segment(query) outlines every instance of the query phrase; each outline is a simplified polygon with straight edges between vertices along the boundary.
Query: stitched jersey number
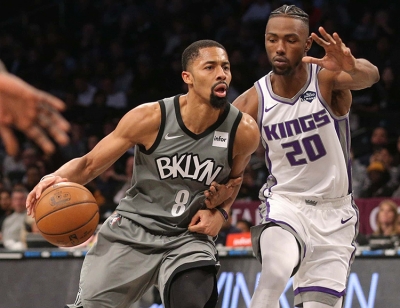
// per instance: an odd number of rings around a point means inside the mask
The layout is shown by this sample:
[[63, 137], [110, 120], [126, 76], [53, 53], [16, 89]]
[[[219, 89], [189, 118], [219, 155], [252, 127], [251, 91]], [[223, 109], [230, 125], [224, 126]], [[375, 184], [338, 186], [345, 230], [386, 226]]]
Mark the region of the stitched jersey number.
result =
[[186, 190], [180, 190], [176, 195], [175, 199], [175, 203], [172, 207], [171, 214], [174, 216], [179, 216], [183, 214], [185, 210], [187, 204], [189, 200], [189, 192]]
[[[324, 147], [323, 143], [319, 135], [316, 134], [302, 139], [303, 140], [297, 140], [290, 142], [282, 144], [282, 148], [290, 148], [293, 150], [287, 153], [286, 153], [289, 163], [293, 166], [303, 165], [308, 163], [307, 157], [309, 161], [314, 161], [326, 155], [326, 151]], [[303, 156], [295, 157], [299, 155]], [[303, 154], [305, 150], [305, 155]]]

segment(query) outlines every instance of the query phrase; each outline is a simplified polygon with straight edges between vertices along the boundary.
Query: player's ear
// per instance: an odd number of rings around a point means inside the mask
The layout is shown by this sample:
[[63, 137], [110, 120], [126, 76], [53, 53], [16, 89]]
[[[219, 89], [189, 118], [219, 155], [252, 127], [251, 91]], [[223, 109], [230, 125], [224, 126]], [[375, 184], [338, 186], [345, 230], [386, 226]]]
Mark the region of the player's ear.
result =
[[309, 36], [306, 41], [306, 44], [304, 52], [307, 53], [310, 49], [312, 45], [313, 40], [311, 36]]
[[190, 72], [186, 71], [182, 71], [181, 75], [183, 80], [186, 84], [192, 84], [192, 76]]

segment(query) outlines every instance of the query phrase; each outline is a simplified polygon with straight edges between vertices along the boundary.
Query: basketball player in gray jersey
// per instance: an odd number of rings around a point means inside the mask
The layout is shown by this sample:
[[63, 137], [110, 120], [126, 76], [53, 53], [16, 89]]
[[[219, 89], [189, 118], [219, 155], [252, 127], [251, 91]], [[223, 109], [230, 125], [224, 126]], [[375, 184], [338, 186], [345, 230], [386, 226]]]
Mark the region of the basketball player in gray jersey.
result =
[[[296, 306], [308, 308], [342, 307], [346, 284], [355, 249], [354, 242], [358, 229], [358, 211], [351, 194], [350, 136], [348, 114], [352, 100], [350, 91], [369, 87], [379, 80], [378, 69], [367, 60], [354, 58], [337, 33], [330, 35], [320, 26], [319, 31], [322, 37], [309, 33], [308, 14], [293, 5], [284, 5], [271, 13], [266, 28], [264, 44], [273, 70], [256, 82], [254, 86], [237, 98], [233, 104], [242, 111], [250, 114], [258, 122], [265, 151], [266, 163], [271, 175], [260, 192], [262, 223], [251, 229], [253, 249], [255, 254], [262, 264], [261, 276], [250, 306], [254, 308], [278, 308], [280, 297], [290, 277], [294, 275], [293, 283]], [[325, 50], [325, 56], [321, 59], [306, 56], [313, 40]]]
[[238, 192], [242, 175], [252, 153], [256, 150], [260, 136], [256, 122], [248, 115], [242, 113], [226, 101], [227, 93], [231, 78], [229, 59], [224, 47], [215, 41], [204, 40], [193, 43], [182, 54], [182, 77], [188, 88], [188, 93], [142, 105], [129, 111], [121, 120], [115, 130], [98, 143], [94, 149], [82, 157], [69, 161], [52, 174], [45, 176], [30, 193], [27, 200], [28, 214], [34, 215], [35, 203], [44, 189], [58, 182], [69, 181], [85, 184], [103, 172], [129, 149], [135, 145], [135, 164], [131, 187], [118, 205], [115, 213], [107, 219], [99, 231], [97, 243], [90, 249], [83, 263], [76, 303], [67, 307], [102, 308], [129, 307], [154, 285], [158, 286], [165, 308], [192, 308], [215, 307], [218, 297], [216, 283], [217, 251], [212, 238], [217, 235]]

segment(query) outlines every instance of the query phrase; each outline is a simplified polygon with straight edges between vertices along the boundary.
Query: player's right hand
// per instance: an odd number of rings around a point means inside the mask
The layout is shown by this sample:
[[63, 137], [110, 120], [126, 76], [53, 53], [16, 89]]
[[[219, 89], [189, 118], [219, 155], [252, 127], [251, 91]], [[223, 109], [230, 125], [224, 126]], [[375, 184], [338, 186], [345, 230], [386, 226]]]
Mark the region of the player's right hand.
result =
[[39, 199], [41, 195], [44, 190], [52, 185], [62, 182], [67, 182], [68, 180], [69, 179], [65, 178], [55, 175], [47, 175], [36, 185], [28, 195], [26, 200], [26, 204], [27, 214], [33, 217], [35, 216], [35, 211], [34, 211], [37, 200]]
[[211, 209], [222, 204], [231, 197], [233, 193], [236, 186], [241, 185], [242, 181], [242, 176], [237, 178], [232, 178], [225, 184], [219, 184], [216, 182], [212, 182], [209, 189], [204, 192], [206, 198], [204, 202], [207, 208]]

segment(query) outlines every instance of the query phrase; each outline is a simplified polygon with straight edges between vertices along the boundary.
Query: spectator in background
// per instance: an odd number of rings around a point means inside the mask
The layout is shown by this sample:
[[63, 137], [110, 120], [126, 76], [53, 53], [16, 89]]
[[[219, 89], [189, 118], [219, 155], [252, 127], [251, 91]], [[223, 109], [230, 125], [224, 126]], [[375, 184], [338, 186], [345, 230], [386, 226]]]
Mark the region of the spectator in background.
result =
[[371, 161], [371, 157], [375, 152], [377, 150], [384, 146], [387, 146], [389, 143], [389, 134], [388, 130], [384, 127], [377, 127], [375, 128], [374, 128], [370, 137], [369, 147], [368, 152], [363, 155], [359, 157], [360, 162], [366, 166], [368, 166], [369, 165]]
[[42, 176], [46, 175], [41, 173], [41, 169], [38, 165], [34, 164], [32, 164], [27, 167], [25, 175], [22, 181], [28, 191], [32, 190], [40, 180]]
[[241, 233], [242, 231], [234, 225], [232, 223], [232, 209], [230, 209], [229, 214], [228, 220], [224, 222], [221, 228], [215, 241], [215, 244], [221, 246], [225, 246], [226, 244], [227, 236], [230, 234]]
[[114, 203], [114, 197], [122, 183], [124, 183], [127, 181], [126, 176], [122, 174], [118, 174], [115, 170], [115, 163], [106, 170], [94, 179], [95, 185], [101, 194], [104, 198], [104, 204], [100, 208], [100, 217], [104, 220], [113, 213], [118, 203]]
[[118, 204], [121, 199], [126, 195], [126, 191], [130, 188], [132, 184], [131, 182], [133, 173], [134, 163], [134, 156], [133, 154], [129, 156], [128, 156], [125, 162], [125, 174], [126, 178], [121, 188], [118, 189], [113, 198], [114, 204]]
[[117, 91], [115, 88], [115, 79], [109, 76], [106, 76], [102, 78], [101, 83], [101, 88], [106, 94], [106, 106], [111, 108], [118, 109], [126, 109], [128, 106], [127, 98], [126, 94], [122, 91]]
[[384, 166], [388, 171], [390, 175], [390, 180], [388, 184], [388, 185], [392, 187], [398, 187], [399, 183], [399, 173], [400, 171], [399, 167], [394, 165], [394, 157], [392, 151], [388, 146], [384, 146], [376, 151], [371, 158], [371, 162], [373, 161], [377, 161], [383, 163]]
[[97, 90], [93, 97], [93, 101], [89, 107], [85, 108], [84, 113], [84, 117], [90, 129], [95, 132], [100, 132], [108, 116], [113, 113], [113, 108], [108, 107], [106, 106], [107, 96], [106, 92], [102, 90]]
[[257, 149], [253, 154], [250, 160], [249, 164], [254, 173], [254, 178], [255, 184], [258, 188], [258, 191], [262, 186], [266, 181], [268, 177], [269, 173], [269, 171], [266, 165], [265, 160], [265, 150], [261, 142], [260, 143]]
[[77, 104], [81, 106], [87, 107], [91, 105], [93, 102], [93, 98], [96, 92], [97, 92], [97, 88], [93, 85], [89, 84], [87, 76], [84, 74], [78, 74], [74, 77], [73, 82], [77, 96]]
[[0, 191], [0, 241], [2, 238], [2, 227], [3, 223], [6, 218], [7, 217], [13, 213], [13, 210], [11, 204], [11, 193], [8, 189], [4, 189]]
[[358, 158], [354, 158], [353, 149], [352, 147], [351, 152], [351, 160], [352, 166], [351, 164], [352, 174], [352, 184], [353, 194], [354, 198], [359, 198], [360, 196], [361, 191], [367, 184], [367, 168], [365, 165], [361, 164], [359, 159]]
[[267, 19], [271, 11], [271, 6], [270, 1], [264, 0], [254, 0], [247, 9], [242, 17], [242, 22], [246, 23], [257, 22], [264, 23]]
[[7, 155], [3, 162], [3, 170], [5, 178], [8, 182], [9, 187], [18, 182], [22, 182], [24, 176], [28, 167], [36, 162], [39, 158], [37, 149], [32, 146], [28, 146], [22, 150], [18, 155], [14, 156]]
[[379, 203], [379, 210], [376, 218], [377, 226], [377, 230], [372, 234], [379, 236], [391, 236], [396, 235], [396, 226], [398, 214], [398, 206], [393, 200], [389, 199], [385, 199]]
[[132, 71], [127, 65], [126, 61], [122, 60], [118, 60], [120, 61], [117, 61], [116, 66], [113, 72], [115, 80], [115, 90], [118, 92], [122, 92], [127, 93], [132, 83], [134, 76]]
[[393, 164], [398, 167], [400, 167], [400, 135], [398, 135], [396, 140], [395, 149], [393, 156], [394, 161]]
[[250, 232], [250, 228], [254, 225], [251, 222], [245, 219], [238, 219], [236, 223], [236, 228], [240, 229], [242, 233], [245, 232]]
[[400, 236], [400, 216], [398, 213], [396, 223], [396, 235]]
[[390, 186], [390, 174], [382, 162], [377, 161], [373, 161], [367, 168], [367, 175], [369, 180], [369, 184], [361, 190], [360, 195], [361, 198], [384, 197], [391, 197], [396, 187]]
[[258, 200], [258, 193], [261, 186], [257, 186], [255, 181], [256, 177], [256, 175], [254, 171], [251, 167], [252, 166], [248, 164], [245, 169], [245, 170], [243, 174], [243, 179], [242, 184], [239, 190], [238, 194], [236, 198], [237, 201], [247, 201]]
[[21, 236], [21, 241], [26, 248], [28, 247], [27, 242], [27, 234], [32, 233], [40, 233], [40, 232], [37, 226], [35, 219], [30, 216], [27, 215], [25, 218], [24, 223], [24, 225], [21, 231], [20, 238]]
[[3, 243], [4, 247], [10, 250], [21, 250], [26, 248], [25, 244], [21, 238], [21, 233], [25, 226], [25, 220], [27, 216], [26, 208], [26, 204], [27, 192], [25, 189], [14, 189], [11, 194], [11, 206], [14, 212], [5, 218], [2, 227]]
[[71, 122], [70, 139], [70, 143], [62, 148], [62, 152], [63, 158], [66, 161], [70, 160], [74, 158], [79, 157], [85, 154], [85, 133], [84, 128], [82, 123], [75, 122]]

